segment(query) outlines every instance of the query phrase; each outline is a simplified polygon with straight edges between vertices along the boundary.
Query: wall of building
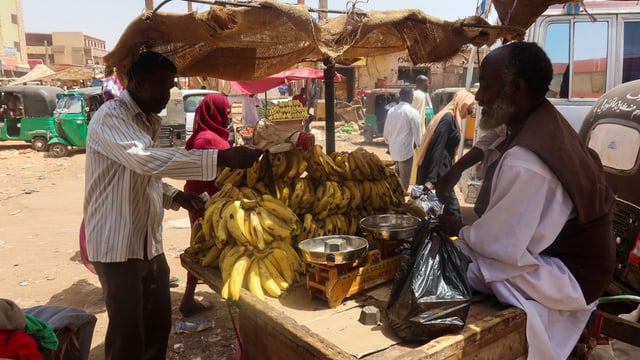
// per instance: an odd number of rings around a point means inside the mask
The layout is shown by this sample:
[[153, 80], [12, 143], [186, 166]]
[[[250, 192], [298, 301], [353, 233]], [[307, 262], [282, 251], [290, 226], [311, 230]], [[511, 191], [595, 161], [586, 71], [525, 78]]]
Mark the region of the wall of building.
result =
[[18, 75], [28, 71], [26, 47], [21, 0], [2, 0], [0, 3], [0, 60], [2, 60], [2, 67], [0, 70], [11, 71], [11, 75]]
[[411, 85], [415, 84], [415, 76], [426, 73], [430, 79], [431, 85], [431, 90], [449, 87], [464, 87], [469, 55], [469, 51], [465, 50], [447, 61], [418, 66], [414, 66], [406, 52], [397, 53], [381, 56], [369, 57], [361, 62], [365, 64], [357, 67], [357, 80], [356, 87], [359, 89], [373, 89], [382, 85], [393, 86]]

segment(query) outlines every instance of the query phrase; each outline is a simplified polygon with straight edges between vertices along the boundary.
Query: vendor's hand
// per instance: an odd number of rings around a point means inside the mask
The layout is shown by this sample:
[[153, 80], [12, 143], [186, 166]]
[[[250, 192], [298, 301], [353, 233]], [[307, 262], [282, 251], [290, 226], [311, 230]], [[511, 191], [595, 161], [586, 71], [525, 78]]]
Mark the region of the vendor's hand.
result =
[[236, 146], [225, 150], [219, 150], [217, 162], [219, 166], [224, 166], [237, 169], [242, 169], [251, 167], [255, 161], [259, 158], [262, 153], [262, 151], [258, 149], [254, 149], [243, 146]]
[[466, 225], [461, 222], [461, 221], [454, 217], [443, 215], [438, 215], [438, 220], [439, 224], [437, 226], [445, 232], [450, 236], [457, 236], [461, 228]]
[[204, 212], [205, 202], [197, 193], [191, 192], [184, 192], [180, 191], [174, 195], [173, 199], [183, 208], [194, 214], [198, 214]]

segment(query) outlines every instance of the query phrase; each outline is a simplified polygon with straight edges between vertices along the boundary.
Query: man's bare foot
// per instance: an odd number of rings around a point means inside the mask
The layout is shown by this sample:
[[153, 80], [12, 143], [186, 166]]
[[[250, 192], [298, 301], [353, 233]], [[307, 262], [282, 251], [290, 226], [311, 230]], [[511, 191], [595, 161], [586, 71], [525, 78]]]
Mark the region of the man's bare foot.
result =
[[189, 300], [183, 300], [179, 306], [179, 310], [183, 317], [190, 317], [202, 312], [206, 311], [212, 308], [211, 304], [205, 301], [200, 302], [200, 301], [193, 299]]

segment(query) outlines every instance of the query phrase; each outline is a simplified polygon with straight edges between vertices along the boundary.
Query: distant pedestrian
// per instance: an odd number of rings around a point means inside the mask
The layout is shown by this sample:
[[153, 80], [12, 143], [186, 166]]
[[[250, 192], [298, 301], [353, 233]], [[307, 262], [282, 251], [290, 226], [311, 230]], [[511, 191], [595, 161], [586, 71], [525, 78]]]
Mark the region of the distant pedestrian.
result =
[[396, 162], [400, 179], [404, 188], [408, 190], [414, 153], [414, 148], [418, 146], [422, 141], [422, 134], [420, 130], [420, 117], [417, 111], [411, 105], [413, 97], [413, 90], [409, 87], [403, 87], [399, 93], [400, 102], [394, 106], [388, 111], [383, 132], [384, 141], [389, 145], [389, 152], [392, 160]]
[[258, 120], [258, 110], [262, 105], [260, 99], [254, 94], [244, 94], [242, 98], [242, 125], [245, 127], [255, 127]]

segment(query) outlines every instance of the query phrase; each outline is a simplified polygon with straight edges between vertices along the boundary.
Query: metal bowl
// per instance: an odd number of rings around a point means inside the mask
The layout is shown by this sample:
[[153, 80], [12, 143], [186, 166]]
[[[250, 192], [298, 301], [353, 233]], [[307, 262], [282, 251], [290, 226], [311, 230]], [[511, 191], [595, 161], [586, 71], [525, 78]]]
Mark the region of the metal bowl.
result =
[[415, 216], [399, 214], [383, 214], [381, 215], [374, 215], [366, 217], [360, 220], [360, 226], [363, 232], [372, 235], [375, 239], [395, 241], [400, 240], [405, 240], [413, 238], [421, 219]]
[[361, 259], [366, 255], [368, 248], [368, 241], [362, 237], [343, 235], [335, 235], [331, 236], [325, 236], [307, 239], [300, 242], [298, 246], [301, 252], [304, 261], [320, 264], [338, 264], [349, 263]]

